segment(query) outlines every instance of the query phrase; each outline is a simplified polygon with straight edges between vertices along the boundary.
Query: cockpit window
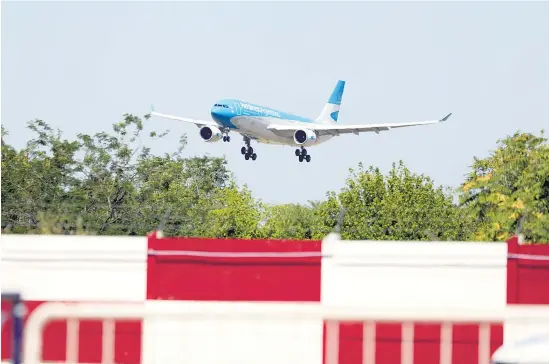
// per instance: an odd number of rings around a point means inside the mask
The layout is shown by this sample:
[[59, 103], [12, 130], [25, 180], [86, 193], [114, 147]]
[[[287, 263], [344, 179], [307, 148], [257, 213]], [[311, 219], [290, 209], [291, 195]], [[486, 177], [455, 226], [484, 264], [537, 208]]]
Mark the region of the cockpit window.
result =
[[213, 106], [218, 107], [229, 108], [229, 106], [224, 104], [216, 104]]

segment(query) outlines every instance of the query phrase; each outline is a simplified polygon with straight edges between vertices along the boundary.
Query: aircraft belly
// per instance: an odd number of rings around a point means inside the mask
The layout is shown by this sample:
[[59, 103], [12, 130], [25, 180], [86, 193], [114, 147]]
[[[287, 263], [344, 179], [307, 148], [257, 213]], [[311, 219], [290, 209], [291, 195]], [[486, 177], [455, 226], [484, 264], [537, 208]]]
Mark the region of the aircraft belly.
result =
[[253, 138], [262, 143], [269, 144], [278, 144], [289, 145], [293, 144], [293, 134], [285, 135], [280, 135], [276, 134], [272, 131], [267, 129], [267, 126], [273, 121], [268, 119], [246, 116], [244, 117], [236, 117], [231, 119], [231, 122], [238, 128], [240, 133], [248, 135]]
[[[246, 135], [255, 140], [262, 143], [293, 146], [297, 146], [293, 139], [294, 133], [293, 131], [284, 131], [268, 130], [267, 126], [272, 123], [283, 124], [293, 124], [293, 122], [279, 119], [264, 118], [248, 116], [239, 116], [231, 119], [231, 123], [237, 127], [239, 133]], [[320, 144], [332, 138], [332, 135], [323, 135], [318, 138], [316, 145]]]

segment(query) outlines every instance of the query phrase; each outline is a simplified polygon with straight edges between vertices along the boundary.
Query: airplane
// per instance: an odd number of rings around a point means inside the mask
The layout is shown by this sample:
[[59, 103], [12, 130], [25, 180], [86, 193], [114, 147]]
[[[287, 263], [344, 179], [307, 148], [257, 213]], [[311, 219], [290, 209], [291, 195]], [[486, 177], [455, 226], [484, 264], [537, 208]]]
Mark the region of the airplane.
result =
[[373, 132], [377, 133], [397, 128], [433, 124], [446, 121], [452, 114], [451, 112], [442, 119], [402, 123], [368, 124], [355, 124], [351, 125], [339, 124], [338, 117], [345, 85], [345, 81], [339, 79], [330, 97], [317, 118], [312, 119], [287, 113], [263, 106], [236, 99], [223, 99], [216, 102], [211, 109], [211, 116], [213, 120], [200, 120], [170, 115], [154, 111], [154, 107], [152, 105], [150, 115], [191, 123], [200, 128], [199, 133], [201, 138], [206, 142], [216, 142], [220, 140], [229, 143], [231, 139], [230, 132], [236, 132], [243, 136], [245, 146], [241, 147], [241, 153], [246, 160], [256, 160], [257, 156], [251, 144], [252, 140], [259, 143], [283, 145], [297, 147], [295, 154], [301, 162], [311, 162], [311, 157], [306, 148], [319, 145], [339, 135], [352, 133], [358, 135], [362, 132]]

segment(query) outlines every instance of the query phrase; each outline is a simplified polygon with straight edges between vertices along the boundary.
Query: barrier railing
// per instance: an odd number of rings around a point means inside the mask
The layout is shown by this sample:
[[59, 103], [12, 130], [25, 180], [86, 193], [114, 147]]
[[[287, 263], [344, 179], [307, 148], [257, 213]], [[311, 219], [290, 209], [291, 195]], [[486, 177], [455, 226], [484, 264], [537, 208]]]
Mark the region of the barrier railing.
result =
[[12, 321], [12, 328], [11, 337], [12, 339], [11, 348], [12, 364], [21, 364], [21, 352], [23, 337], [23, 321], [25, 313], [25, 309], [22, 298], [20, 293], [16, 292], [2, 292], [1, 295], [2, 302], [9, 302], [11, 307], [5, 313], [2, 309], [2, 330], [4, 325], [10, 317]]
[[[189, 301], [174, 305], [157, 306], [144, 304], [98, 303], [46, 303], [37, 308], [30, 316], [27, 322], [24, 346], [24, 364], [41, 364], [42, 354], [42, 336], [44, 327], [51, 320], [68, 319], [66, 355], [66, 362], [78, 363], [79, 320], [103, 320], [102, 355], [102, 363], [114, 363], [114, 321], [123, 321], [160, 318], [191, 321], [212, 320], [221, 321], [225, 319], [254, 320], [268, 319], [287, 320], [293, 322], [309, 320], [326, 322], [326, 343], [325, 364], [338, 364], [339, 322], [364, 322], [363, 341], [363, 364], [375, 364], [376, 336], [375, 323], [402, 323], [401, 364], [412, 364], [414, 356], [414, 323], [441, 323], [440, 364], [452, 364], [452, 324], [479, 324], [479, 341], [478, 364], [490, 364], [490, 324], [503, 322], [539, 325], [543, 321], [549, 325], [549, 307], [523, 305], [503, 308], [499, 310], [479, 310], [459, 308], [399, 308], [395, 307], [371, 308], [349, 307], [332, 307], [316, 303], [213, 302]], [[155, 364], [149, 360], [146, 364]]]

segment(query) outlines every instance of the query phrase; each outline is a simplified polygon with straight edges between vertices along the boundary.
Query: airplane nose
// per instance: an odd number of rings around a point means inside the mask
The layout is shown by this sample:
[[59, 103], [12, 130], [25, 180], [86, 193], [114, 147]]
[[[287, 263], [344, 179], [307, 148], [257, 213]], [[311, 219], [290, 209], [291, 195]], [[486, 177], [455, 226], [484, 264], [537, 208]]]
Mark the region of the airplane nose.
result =
[[214, 120], [218, 122], [220, 122], [224, 124], [230, 117], [230, 113], [228, 109], [221, 108], [217, 107], [219, 108], [213, 108], [211, 111], [211, 115]]

